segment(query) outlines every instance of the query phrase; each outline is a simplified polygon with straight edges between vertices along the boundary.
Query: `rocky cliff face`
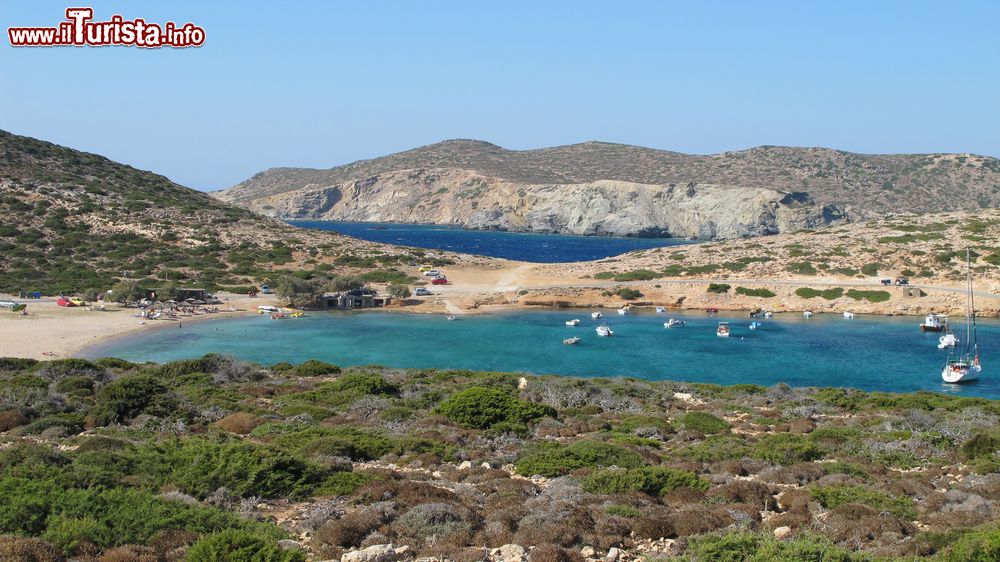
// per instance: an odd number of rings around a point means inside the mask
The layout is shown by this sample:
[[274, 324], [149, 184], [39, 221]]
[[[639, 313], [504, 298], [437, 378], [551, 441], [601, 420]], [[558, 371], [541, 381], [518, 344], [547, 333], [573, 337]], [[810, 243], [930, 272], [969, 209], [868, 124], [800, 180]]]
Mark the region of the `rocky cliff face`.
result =
[[310, 186], [244, 202], [250, 209], [275, 218], [448, 224], [477, 229], [562, 233], [588, 235], [697, 237], [702, 238], [730, 238], [786, 232], [844, 221], [844, 212], [836, 206], [815, 204], [808, 195], [760, 188], [689, 183], [685, 185], [656, 185], [609, 180], [564, 184], [524, 184], [457, 169], [422, 169], [391, 172], [328, 186]]

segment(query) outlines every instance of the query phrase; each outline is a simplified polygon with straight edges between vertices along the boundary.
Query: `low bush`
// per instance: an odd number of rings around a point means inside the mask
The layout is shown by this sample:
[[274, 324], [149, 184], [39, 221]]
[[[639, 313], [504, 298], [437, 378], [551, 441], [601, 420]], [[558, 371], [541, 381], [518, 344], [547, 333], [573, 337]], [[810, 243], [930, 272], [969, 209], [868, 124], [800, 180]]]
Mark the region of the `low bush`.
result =
[[683, 428], [707, 434], [714, 434], [729, 430], [730, 426], [726, 421], [708, 412], [696, 411], [690, 411], [679, 416], [676, 420]]
[[809, 262], [792, 262], [787, 265], [786, 270], [792, 273], [803, 275], [816, 275], [817, 271], [815, 267]]
[[731, 287], [729, 284], [724, 284], [710, 283], [707, 288], [707, 292], [712, 293], [719, 294], [723, 294], [728, 293]]
[[851, 485], [832, 485], [816, 487], [811, 490], [812, 497], [816, 499], [822, 506], [828, 509], [833, 509], [846, 504], [861, 504], [872, 508], [880, 512], [886, 512], [905, 520], [913, 520], [916, 516], [916, 511], [913, 500], [908, 497], [897, 497], [861, 486]]
[[829, 540], [815, 535], [804, 535], [785, 541], [778, 540], [769, 534], [756, 534], [744, 532], [707, 535], [690, 538], [687, 554], [692, 560], [719, 562], [870, 562], [871, 558], [864, 554], [855, 553], [833, 545]]
[[162, 383], [152, 376], [139, 374], [127, 376], [107, 384], [98, 393], [98, 407], [94, 413], [101, 423], [125, 423], [142, 414], [164, 417], [169, 417], [175, 413], [178, 405], [177, 396]]
[[849, 289], [846, 294], [850, 298], [856, 300], [866, 300], [873, 303], [883, 302], [887, 301], [891, 298], [891, 294], [887, 291], [871, 290], [865, 290]]
[[822, 448], [807, 436], [795, 434], [777, 433], [778, 434], [762, 435], [753, 449], [753, 457], [766, 460], [777, 464], [786, 465], [816, 460], [822, 458], [824, 454]]
[[304, 562], [306, 558], [303, 552], [295, 550], [287, 550], [280, 547], [274, 539], [261, 536], [249, 531], [231, 529], [205, 535], [193, 544], [186, 557], [187, 562], [224, 562], [228, 561], [265, 562]]
[[507, 392], [499, 389], [486, 387], [471, 387], [453, 394], [438, 407], [437, 411], [449, 419], [466, 427], [480, 429], [486, 429], [500, 423], [515, 424], [524, 424], [541, 417], [556, 414], [552, 408], [539, 404], [518, 399]]
[[341, 370], [339, 366], [334, 365], [318, 360], [308, 360], [294, 367], [293, 373], [298, 376], [308, 377], [325, 376], [341, 373]]
[[665, 467], [647, 467], [629, 469], [616, 469], [598, 470], [587, 476], [583, 481], [583, 487], [586, 491], [597, 494], [615, 494], [635, 492], [640, 492], [653, 496], [659, 496], [683, 486], [704, 490], [708, 488], [709, 483], [691, 472]]
[[551, 477], [563, 475], [580, 468], [600, 468], [614, 466], [621, 468], [637, 468], [645, 464], [641, 456], [634, 452], [624, 448], [593, 440], [579, 440], [568, 446], [554, 444], [543, 444], [523, 454], [516, 462], [516, 473], [527, 476], [536, 475]]
[[795, 290], [795, 294], [802, 298], [810, 299], [818, 297], [822, 297], [826, 300], [834, 300], [844, 295], [844, 288], [832, 288], [823, 290], [806, 287], [802, 287]]
[[740, 286], [735, 289], [735, 294], [763, 298], [771, 298], [777, 296], [774, 292], [765, 288], [748, 288]]

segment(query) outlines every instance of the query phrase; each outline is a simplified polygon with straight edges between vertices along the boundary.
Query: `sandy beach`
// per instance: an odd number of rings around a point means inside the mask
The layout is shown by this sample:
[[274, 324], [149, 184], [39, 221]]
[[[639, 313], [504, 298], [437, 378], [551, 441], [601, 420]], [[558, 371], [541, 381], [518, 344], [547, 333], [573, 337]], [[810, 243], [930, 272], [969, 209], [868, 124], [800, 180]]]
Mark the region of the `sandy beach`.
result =
[[[428, 314], [476, 314], [514, 308], [567, 308], [571, 307], [612, 309], [627, 305], [650, 308], [660, 306], [675, 309], [703, 309], [711, 307], [727, 310], [813, 311], [819, 313], [839, 313], [848, 311], [860, 314], [922, 315], [932, 312], [961, 316], [965, 314], [965, 291], [958, 285], [918, 285], [911, 287], [884, 287], [876, 282], [832, 278], [784, 279], [661, 279], [633, 282], [581, 279], [570, 264], [557, 269], [543, 264], [499, 261], [489, 266], [459, 266], [447, 269], [449, 285], [425, 285], [432, 295], [424, 297], [413, 297], [391, 305], [392, 310]], [[137, 309], [108, 304], [106, 310], [58, 307], [53, 298], [28, 302], [28, 316], [0, 311], [0, 356], [25, 357], [38, 359], [71, 357], [85, 349], [113, 338], [143, 330], [172, 328], [183, 329], [184, 324], [256, 313], [258, 305], [280, 305], [279, 299], [272, 295], [254, 297], [220, 293], [220, 298], [230, 300], [217, 308], [220, 312], [162, 320], [137, 318]], [[800, 298], [794, 291], [801, 287], [843, 287], [889, 291], [890, 300], [877, 303], [843, 297], [831, 300]], [[980, 317], [997, 317], [1000, 313], [1000, 294], [994, 293], [990, 284], [976, 286], [977, 310]], [[742, 295], [709, 293], [705, 287], [715, 281], [774, 292], [774, 297], [764, 298]], [[622, 288], [637, 289], [643, 296], [626, 301], [615, 292]], [[919, 289], [923, 296], [913, 297], [909, 289]], [[420, 273], [415, 269], [409, 274], [419, 277]], [[386, 287], [375, 285], [382, 292]]]

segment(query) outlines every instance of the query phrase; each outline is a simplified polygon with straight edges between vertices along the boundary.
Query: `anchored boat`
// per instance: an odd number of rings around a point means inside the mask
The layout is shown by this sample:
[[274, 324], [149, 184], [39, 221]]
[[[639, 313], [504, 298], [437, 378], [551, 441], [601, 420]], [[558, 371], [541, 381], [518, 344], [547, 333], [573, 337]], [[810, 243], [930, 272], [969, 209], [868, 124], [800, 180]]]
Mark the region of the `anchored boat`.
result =
[[601, 325], [596, 328], [596, 332], [598, 336], [607, 337], [613, 336], [614, 332], [606, 325]]
[[947, 383], [960, 383], [972, 381], [978, 379], [982, 371], [976, 334], [976, 325], [971, 266], [971, 252], [967, 248], [967, 304], [965, 345], [962, 354], [956, 354], [953, 347], [949, 354], [949, 358], [942, 372], [942, 379]]
[[581, 341], [581, 337], [570, 337], [572, 338], [567, 338], [563, 340], [563, 344], [569, 345], [573, 345], [577, 344]]
[[931, 313], [926, 316], [924, 322], [920, 324], [921, 331], [926, 332], [936, 332], [945, 331], [948, 323], [948, 315], [943, 315]]
[[726, 337], [726, 338], [730, 337], [730, 328], [728, 322], [719, 322], [716, 333], [718, 337]]
[[663, 324], [667, 328], [672, 328], [681, 326], [685, 325], [685, 321], [679, 320], [671, 318]]
[[565, 322], [565, 325], [568, 326], [574, 327], [580, 324], [582, 320], [578, 319], [573, 319]]

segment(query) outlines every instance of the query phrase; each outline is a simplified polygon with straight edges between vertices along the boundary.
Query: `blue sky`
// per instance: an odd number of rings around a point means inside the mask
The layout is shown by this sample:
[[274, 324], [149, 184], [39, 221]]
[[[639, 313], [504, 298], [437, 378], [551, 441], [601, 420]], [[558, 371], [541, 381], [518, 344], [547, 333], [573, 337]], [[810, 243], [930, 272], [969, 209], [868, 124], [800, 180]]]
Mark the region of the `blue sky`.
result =
[[[168, 2], [0, 0], [0, 128], [108, 156], [199, 189], [224, 188], [272, 166], [328, 167], [451, 138], [478, 138], [518, 150], [598, 139], [694, 153], [709, 153], [767, 144], [831, 147], [863, 152], [970, 152], [1000, 157], [1000, 2], [849, 1], [809, 2], [528, 1], [522, 2], [367, 1], [359, 2], [172, 1]], [[6, 37], [7, 26], [55, 25], [72, 5], [93, 6], [98, 21], [116, 14], [156, 22], [194, 22], [206, 29], [207, 43], [199, 49], [75, 48], [11, 48]]]

